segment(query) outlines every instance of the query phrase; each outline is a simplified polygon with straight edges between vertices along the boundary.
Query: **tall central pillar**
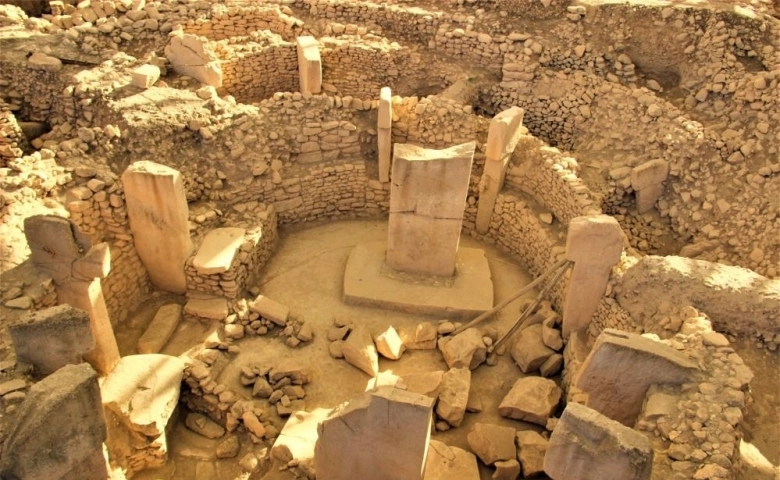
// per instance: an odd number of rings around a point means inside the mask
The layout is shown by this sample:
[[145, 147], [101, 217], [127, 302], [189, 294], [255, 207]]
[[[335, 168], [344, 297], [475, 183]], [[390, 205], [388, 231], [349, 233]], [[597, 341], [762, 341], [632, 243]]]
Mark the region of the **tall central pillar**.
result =
[[475, 147], [475, 143], [471, 142], [440, 150], [427, 149], [409, 144], [395, 144], [393, 157], [388, 240], [385, 263], [394, 270], [434, 276], [453, 276], [455, 269], [456, 257], [468, 190]]

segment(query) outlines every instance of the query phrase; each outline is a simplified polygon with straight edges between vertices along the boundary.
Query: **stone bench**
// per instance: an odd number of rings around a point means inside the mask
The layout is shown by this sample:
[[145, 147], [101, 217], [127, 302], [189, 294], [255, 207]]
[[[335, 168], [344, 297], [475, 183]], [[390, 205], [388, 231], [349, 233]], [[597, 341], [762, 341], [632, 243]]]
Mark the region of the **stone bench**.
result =
[[276, 241], [276, 215], [272, 214], [260, 225], [249, 228], [220, 228], [209, 231], [204, 237], [195, 254], [188, 259], [185, 265], [185, 272], [187, 280], [187, 289], [189, 294], [205, 294], [233, 299], [238, 297], [252, 273], [263, 266], [271, 255]]

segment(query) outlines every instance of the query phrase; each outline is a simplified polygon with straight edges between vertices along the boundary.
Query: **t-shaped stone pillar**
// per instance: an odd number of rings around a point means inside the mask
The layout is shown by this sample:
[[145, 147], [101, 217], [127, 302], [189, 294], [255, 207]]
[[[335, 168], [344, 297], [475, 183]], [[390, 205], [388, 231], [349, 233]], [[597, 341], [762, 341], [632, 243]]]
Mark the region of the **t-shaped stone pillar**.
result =
[[587, 327], [605, 292], [611, 269], [621, 258], [624, 235], [617, 221], [608, 215], [595, 215], [584, 217], [576, 217], [570, 221], [566, 247], [566, 258], [574, 263], [563, 307], [563, 334], [566, 338], [570, 333]]
[[523, 127], [522, 122], [524, 115], [524, 110], [516, 106], [501, 112], [492, 119], [489, 127], [486, 154], [486, 161], [483, 174], [479, 186], [480, 193], [476, 221], [476, 230], [481, 234], [487, 233], [494, 206], [496, 202], [498, 194], [503, 186], [509, 160], [522, 134]]
[[300, 89], [301, 93], [319, 94], [321, 92], [322, 80], [322, 67], [320, 54], [317, 40], [311, 36], [304, 36], [296, 38], [298, 63], [300, 82]]
[[107, 244], [103, 243], [92, 246], [89, 237], [81, 233], [64, 217], [40, 215], [27, 218], [25, 222], [25, 234], [31, 250], [32, 261], [40, 269], [52, 276], [59, 301], [85, 311], [89, 314], [95, 348], [91, 352], [84, 354], [84, 358], [102, 375], [109, 373], [119, 360], [118, 348], [105, 303], [100, 280], [108, 275], [110, 268], [110, 251]]
[[378, 158], [379, 181], [384, 183], [390, 181], [391, 150], [392, 142], [391, 138], [392, 126], [392, 100], [391, 89], [388, 87], [383, 87], [380, 92], [377, 126]]
[[408, 144], [395, 144], [394, 151], [386, 263], [390, 267], [397, 270], [427, 275], [444, 276], [453, 275], [475, 148], [475, 143], [471, 142], [440, 150], [434, 150]]
[[636, 193], [636, 201], [637, 209], [640, 214], [649, 211], [654, 207], [656, 202], [663, 192], [663, 183], [667, 178], [669, 171], [669, 162], [659, 159], [655, 159], [633, 168], [631, 175], [631, 185]]
[[180, 172], [166, 166], [149, 161], [139, 161], [130, 165], [122, 175], [128, 215], [136, 249], [154, 285], [163, 290], [181, 294], [186, 292], [185, 262], [192, 252], [193, 246], [189, 232], [188, 209], [184, 187]]

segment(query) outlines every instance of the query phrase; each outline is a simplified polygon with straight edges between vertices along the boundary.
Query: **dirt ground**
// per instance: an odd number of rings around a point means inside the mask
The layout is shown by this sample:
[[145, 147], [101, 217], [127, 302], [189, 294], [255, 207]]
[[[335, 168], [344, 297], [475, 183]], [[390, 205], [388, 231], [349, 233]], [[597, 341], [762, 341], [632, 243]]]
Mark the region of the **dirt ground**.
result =
[[[387, 221], [350, 221], [326, 224], [282, 233], [277, 252], [255, 280], [263, 294], [289, 306], [292, 315], [313, 325], [315, 340], [294, 350], [284, 345], [283, 340], [272, 335], [244, 339], [237, 342], [242, 351], [222, 372], [217, 380], [249, 399], [251, 390], [240, 385], [240, 369], [243, 365], [272, 363], [280, 357], [297, 358], [309, 365], [314, 375], [314, 381], [306, 387], [306, 409], [332, 408], [366, 390], [370, 377], [343, 361], [331, 358], [328, 352], [327, 332], [336, 316], [347, 317], [356, 325], [363, 325], [373, 331], [392, 325], [398, 329], [412, 328], [422, 321], [436, 321], [440, 319], [345, 305], [341, 300], [343, 274], [347, 258], [353, 246], [360, 242], [386, 239]], [[200, 437], [184, 428], [179, 421], [170, 435], [171, 460], [165, 468], [152, 472], [144, 472], [136, 477], [142, 480], [232, 478], [237, 474], [237, 461], [248, 449], [248, 438], [242, 438], [242, 451], [236, 459], [214, 461], [213, 452], [217, 442]], [[435, 434], [435, 438], [451, 445], [468, 448], [466, 436], [476, 421], [510, 426], [517, 429], [536, 428], [529, 424], [498, 417], [498, 404], [522, 374], [508, 355], [504, 355], [493, 368], [484, 364], [472, 373], [472, 388], [481, 398], [484, 410], [478, 414], [467, 414], [461, 427]], [[495, 299], [499, 301], [515, 292], [531, 281], [531, 277], [513, 259], [490, 246], [463, 236], [461, 246], [483, 248], [486, 252], [494, 281]], [[380, 371], [399, 375], [448, 369], [438, 351], [407, 351], [399, 361], [380, 359]], [[127, 329], [117, 332], [122, 354], [134, 353], [135, 343], [159, 306], [167, 301], [183, 301], [181, 297], [161, 296], [151, 300], [129, 320]], [[163, 353], [180, 354], [208, 335], [209, 327], [184, 320]], [[523, 300], [535, 298], [536, 293], [532, 292], [509, 304], [494, 320], [482, 323], [483, 333], [492, 328], [502, 333], [514, 323]], [[291, 474], [272, 471], [266, 478], [292, 478]], [[481, 477], [489, 480], [493, 470], [482, 466]]]

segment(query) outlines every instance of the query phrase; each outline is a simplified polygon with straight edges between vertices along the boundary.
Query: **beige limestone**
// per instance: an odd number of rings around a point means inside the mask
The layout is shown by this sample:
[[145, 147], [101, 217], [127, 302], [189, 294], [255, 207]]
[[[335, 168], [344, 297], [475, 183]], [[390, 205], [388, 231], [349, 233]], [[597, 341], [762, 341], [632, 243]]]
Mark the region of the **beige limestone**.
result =
[[124, 356], [101, 386], [102, 403], [108, 420], [109, 429], [108, 450], [113, 463], [128, 469], [132, 473], [148, 468], [160, 467], [165, 463], [167, 456], [167, 448], [166, 429], [178, 404], [181, 383], [185, 366], [184, 361], [176, 357], [157, 354]]
[[374, 341], [378, 353], [384, 357], [393, 360], [399, 360], [405, 349], [403, 342], [395, 329], [391, 325], [387, 329], [374, 337]]
[[212, 49], [207, 38], [188, 34], [174, 35], [170, 42], [165, 48], [165, 55], [176, 73], [189, 76], [204, 84], [218, 88], [222, 86], [223, 80], [223, 74], [220, 64], [219, 58]]
[[514, 428], [478, 422], [472, 428], [467, 437], [468, 443], [471, 449], [482, 461], [485, 465], [491, 465], [498, 461], [505, 460], [515, 459], [516, 455], [515, 440], [515, 430]]
[[571, 332], [587, 328], [605, 292], [611, 269], [620, 259], [622, 253], [624, 235], [617, 221], [608, 215], [593, 215], [573, 218], [569, 225], [566, 246], [566, 258], [575, 262], [569, 281], [563, 308], [563, 320], [562, 333], [567, 339]]
[[313, 465], [316, 442], [318, 438], [318, 425], [331, 415], [332, 409], [317, 408], [311, 412], [301, 411], [295, 412], [289, 417], [272, 447], [270, 455], [273, 460], [286, 464], [292, 460]]
[[453, 276], [475, 146], [474, 141], [442, 150], [434, 150], [408, 144], [395, 144], [393, 157], [388, 242], [386, 262], [389, 267], [400, 271], [439, 276]]
[[457, 427], [462, 423], [468, 403], [471, 381], [471, 371], [466, 367], [450, 369], [442, 377], [439, 392], [439, 399], [436, 405], [436, 412], [441, 418], [452, 426]]
[[209, 231], [206, 235], [192, 260], [192, 264], [200, 275], [209, 275], [227, 272], [230, 268], [239, 250], [244, 242], [246, 230], [242, 228], [220, 228]]
[[663, 183], [666, 179], [669, 173], [669, 163], [661, 159], [656, 159], [644, 163], [632, 169], [631, 174], [631, 186], [635, 190], [636, 194], [637, 209], [639, 213], [645, 213], [653, 208], [663, 192]]
[[422, 479], [430, 437], [433, 405], [433, 398], [386, 386], [363, 394], [334, 410], [329, 418], [320, 423], [315, 450], [315, 465], [318, 480], [345, 480], [364, 479], [387, 480], [403, 478], [411, 480]]
[[514, 106], [497, 114], [491, 121], [489, 125], [486, 153], [486, 159], [483, 174], [480, 181], [479, 188], [480, 193], [476, 221], [476, 228], [478, 232], [483, 234], [487, 233], [498, 194], [503, 187], [510, 158], [522, 134], [525, 130], [522, 123], [525, 111], [520, 107]]
[[249, 309], [254, 312], [259, 314], [263, 317], [281, 326], [285, 326], [289, 313], [289, 308], [263, 295], [258, 295], [249, 305]]
[[[58, 302], [86, 311], [89, 315], [95, 346], [94, 350], [84, 354], [84, 358], [102, 375], [109, 373], [119, 359], [119, 352], [102, 291], [100, 274], [105, 276], [110, 269], [110, 252], [105, 243], [92, 247], [90, 238], [81, 232], [69, 221], [61, 217], [44, 215], [25, 218], [24, 224], [26, 237], [31, 250], [31, 258], [36, 266], [52, 277], [54, 281]], [[97, 278], [89, 277], [97, 273]]]
[[296, 37], [296, 43], [301, 93], [320, 94], [322, 86], [322, 64], [319, 49], [319, 44], [315, 37], [309, 36]]
[[146, 89], [154, 85], [160, 77], [161, 73], [160, 69], [158, 66], [147, 64], [143, 64], [132, 71], [131, 84], [137, 87]]
[[32, 313], [16, 323], [9, 325], [8, 329], [13, 343], [17, 361], [32, 364], [37, 374], [48, 375], [68, 364], [78, 364], [83, 362], [83, 355], [95, 349], [95, 340], [92, 333], [89, 315], [85, 312], [66, 305], [60, 305]]
[[548, 420], [552, 415], [560, 400], [562, 392], [553, 380], [530, 376], [518, 379], [499, 405], [498, 411], [501, 416], [545, 426]]
[[451, 447], [437, 440], [431, 440], [429, 445], [425, 471], [424, 480], [480, 480], [479, 468], [476, 457], [472, 453], [457, 447]]
[[482, 334], [475, 328], [469, 328], [458, 334], [453, 337], [442, 337], [439, 342], [438, 346], [449, 368], [461, 368], [465, 367], [473, 370], [485, 361], [487, 356], [487, 348], [483, 340]]
[[104, 480], [108, 478], [102, 445], [106, 437], [106, 424], [101, 406], [101, 397], [96, 373], [87, 363], [76, 365], [66, 365], [30, 388], [16, 415], [15, 425], [8, 431], [0, 461], [0, 475], [4, 478], [37, 479], [61, 479]]
[[200, 298], [192, 298], [185, 303], [183, 311], [187, 314], [212, 320], [222, 320], [227, 317], [229, 312], [227, 299], [219, 297], [204, 297]]
[[638, 335], [607, 328], [598, 337], [590, 353], [582, 365], [575, 381], [574, 386], [588, 394], [587, 406], [610, 418], [626, 425], [633, 425], [640, 412], [647, 392], [651, 385], [658, 383], [681, 384], [690, 381], [698, 367], [670, 346]]
[[138, 353], [144, 354], [151, 353], [159, 353], [164, 347], [176, 329], [182, 317], [182, 306], [177, 304], [168, 304], [160, 307], [149, 325], [138, 341], [137, 346]]
[[352, 331], [344, 342], [342, 349], [345, 360], [349, 363], [372, 377], [376, 376], [378, 372], [378, 358], [377, 351], [370, 333], [364, 327], [357, 327]]
[[647, 480], [651, 478], [653, 451], [650, 440], [643, 434], [612, 420], [585, 406], [571, 402], [566, 408], [550, 438], [544, 459], [544, 472], [554, 480], [581, 480], [596, 479]]
[[177, 170], [149, 161], [139, 161], [130, 165], [121, 176], [126, 198], [127, 211], [133, 233], [135, 247], [154, 285], [161, 289], [175, 293], [182, 293], [186, 292], [185, 262], [192, 252], [193, 246], [189, 232], [188, 209], [182, 176]]
[[379, 174], [379, 182], [390, 182], [391, 155], [392, 145], [392, 120], [393, 116], [392, 107], [392, 95], [389, 87], [383, 87], [380, 91], [377, 125], [378, 158]]

